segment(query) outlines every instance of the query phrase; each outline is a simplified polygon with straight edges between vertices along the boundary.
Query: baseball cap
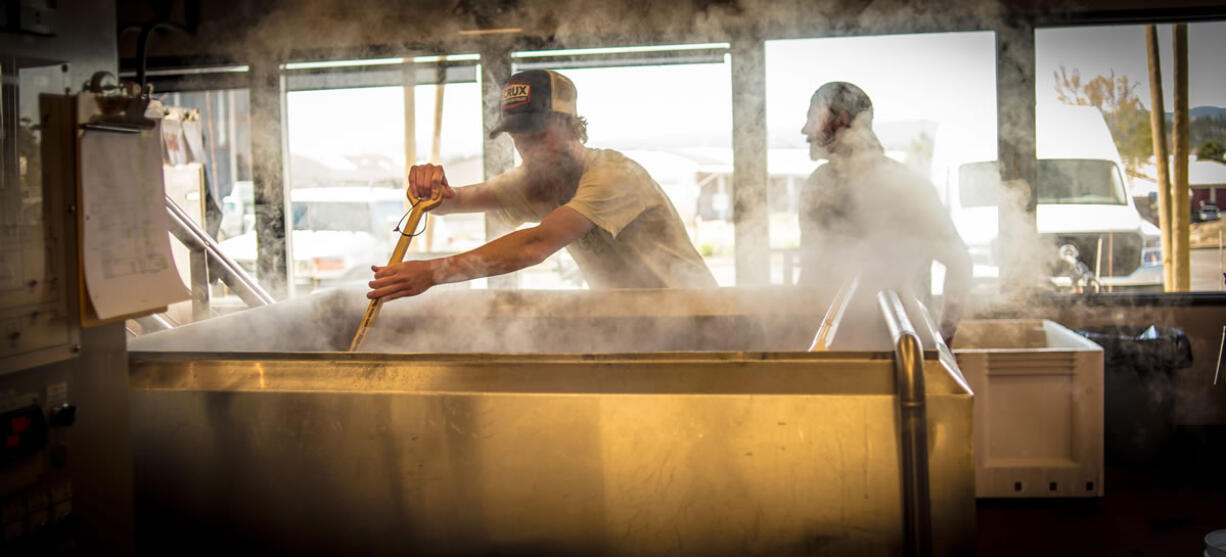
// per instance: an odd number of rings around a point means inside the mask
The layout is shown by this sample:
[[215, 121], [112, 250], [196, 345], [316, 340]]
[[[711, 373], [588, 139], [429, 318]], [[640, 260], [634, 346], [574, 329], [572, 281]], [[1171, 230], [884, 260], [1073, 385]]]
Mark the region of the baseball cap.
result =
[[577, 90], [570, 79], [556, 72], [549, 70], [529, 70], [512, 75], [503, 87], [502, 96], [501, 120], [489, 136], [492, 138], [503, 132], [530, 132], [541, 128], [547, 123], [552, 113], [576, 115]]

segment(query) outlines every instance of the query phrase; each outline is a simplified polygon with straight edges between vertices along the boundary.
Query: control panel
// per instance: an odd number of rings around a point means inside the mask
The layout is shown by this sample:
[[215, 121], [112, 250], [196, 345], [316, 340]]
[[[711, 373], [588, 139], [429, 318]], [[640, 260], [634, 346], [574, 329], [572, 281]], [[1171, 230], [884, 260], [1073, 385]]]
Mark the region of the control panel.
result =
[[73, 512], [73, 488], [68, 468], [70, 430], [76, 419], [76, 406], [66, 401], [66, 386], [63, 382], [46, 385], [43, 393], [6, 394], [0, 398], [0, 555], [59, 554], [70, 552], [76, 544], [76, 527]]

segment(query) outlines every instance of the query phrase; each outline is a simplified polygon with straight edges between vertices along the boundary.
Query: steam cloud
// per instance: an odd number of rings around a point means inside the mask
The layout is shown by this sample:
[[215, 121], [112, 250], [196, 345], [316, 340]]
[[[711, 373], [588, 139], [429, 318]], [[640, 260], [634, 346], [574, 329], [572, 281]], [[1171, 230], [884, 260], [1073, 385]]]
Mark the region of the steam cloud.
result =
[[[459, 31], [485, 26], [518, 27], [544, 48], [590, 47], [597, 36], [603, 44], [628, 45], [670, 42], [731, 41], [760, 35], [762, 29], [797, 37], [885, 34], [921, 30], [1015, 29], [1001, 4], [966, 1], [955, 3], [884, 1], [858, 2], [843, 0], [815, 4], [748, 0], [707, 0], [688, 3], [646, 1], [557, 3], [543, 0], [489, 2], [460, 1], [450, 10], [401, 3], [347, 0], [312, 0], [301, 2], [247, 3], [241, 12], [225, 17], [206, 17], [198, 40], [217, 44], [217, 49], [256, 66], [303, 60], [417, 55], [433, 51], [443, 43], [453, 52], [478, 50], [483, 41], [502, 41], [496, 36], [486, 39], [457, 39]], [[1037, 271], [1048, 269], [1051, 249], [1036, 237], [1000, 239], [1010, 247], [1001, 251], [1015, 267]], [[1015, 198], [1017, 210], [1001, 212], [1002, 222], [1025, 219], [1024, 203]], [[267, 135], [272, 130], [252, 128], [253, 136], [264, 134], [259, 143], [272, 144], [281, 140]], [[880, 235], [896, 234], [879, 220], [867, 225]], [[531, 331], [509, 343], [516, 346], [533, 346]], [[397, 300], [385, 308], [384, 320], [399, 312], [391, 308], [413, 304]], [[736, 249], [769, 253], [769, 245], [741, 245]], [[844, 256], [853, 259], [865, 251], [848, 245]], [[613, 326], [600, 335], [612, 339], [624, 333]], [[166, 49], [173, 50], [181, 39], [167, 38]], [[315, 339], [323, 346], [335, 346], [334, 339]], [[1017, 188], [1002, 188], [1002, 195], [1016, 195]], [[827, 298], [838, 285], [822, 286]], [[280, 165], [280, 161], [260, 160], [255, 164]], [[387, 348], [398, 347], [398, 339], [388, 339]], [[814, 328], [825, 307], [814, 312]], [[877, 319], [874, 315], [850, 318], [854, 320]], [[253, 97], [252, 111], [262, 109]], [[1004, 131], [1009, 134], [1011, 122], [1004, 122]], [[348, 324], [337, 324], [335, 329], [346, 329]], [[503, 331], [507, 335], [518, 335], [519, 331]], [[1006, 80], [998, 86], [1017, 85]], [[1016, 101], [1034, 103], [1032, 97]], [[1015, 296], [1012, 303], [1026, 304]], [[418, 335], [425, 329], [413, 327]], [[1015, 112], [1005, 107], [1000, 113]]]

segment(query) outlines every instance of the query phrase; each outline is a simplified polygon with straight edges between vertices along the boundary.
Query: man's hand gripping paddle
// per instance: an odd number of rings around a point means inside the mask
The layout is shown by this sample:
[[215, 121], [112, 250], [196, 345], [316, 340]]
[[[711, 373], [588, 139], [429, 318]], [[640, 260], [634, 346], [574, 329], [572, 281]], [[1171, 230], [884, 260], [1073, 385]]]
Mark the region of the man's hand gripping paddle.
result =
[[[445, 185], [434, 190], [431, 198], [422, 200], [413, 196], [411, 190], [408, 194], [412, 207], [408, 217], [408, 221], [402, 229], [400, 237], [389, 260], [388, 266], [402, 262], [412, 239], [424, 214], [432, 210], [442, 203]], [[352, 341], [349, 352], [357, 352], [361, 347], [368, 332], [379, 312], [383, 301], [379, 297], [371, 300], [360, 325]]]

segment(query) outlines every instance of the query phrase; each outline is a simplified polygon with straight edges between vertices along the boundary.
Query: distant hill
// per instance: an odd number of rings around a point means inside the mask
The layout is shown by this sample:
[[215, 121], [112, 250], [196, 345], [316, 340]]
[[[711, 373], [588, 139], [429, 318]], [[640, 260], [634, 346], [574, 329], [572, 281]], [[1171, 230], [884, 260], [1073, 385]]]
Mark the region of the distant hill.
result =
[[[1226, 108], [1209, 106], [1201, 106], [1199, 107], [1191, 108], [1189, 111], [1189, 118], [1193, 120], [1204, 117], [1212, 117], [1216, 118], [1226, 116]], [[1166, 117], [1168, 121], [1173, 120], [1173, 112], [1167, 112]]]
[[1226, 108], [1207, 106], [1203, 106], [1199, 107], [1196, 107], [1189, 110], [1189, 117], [1194, 119], [1204, 117], [1219, 117], [1226, 116]]

